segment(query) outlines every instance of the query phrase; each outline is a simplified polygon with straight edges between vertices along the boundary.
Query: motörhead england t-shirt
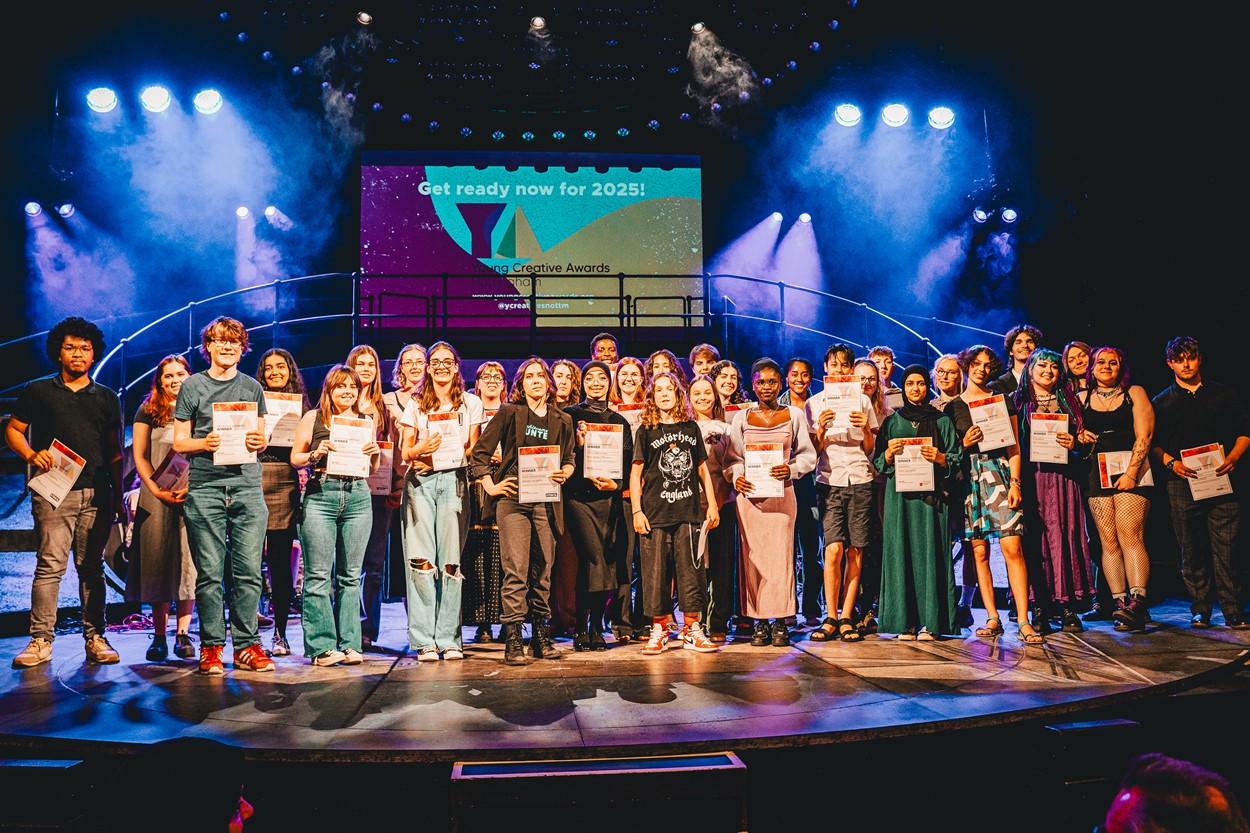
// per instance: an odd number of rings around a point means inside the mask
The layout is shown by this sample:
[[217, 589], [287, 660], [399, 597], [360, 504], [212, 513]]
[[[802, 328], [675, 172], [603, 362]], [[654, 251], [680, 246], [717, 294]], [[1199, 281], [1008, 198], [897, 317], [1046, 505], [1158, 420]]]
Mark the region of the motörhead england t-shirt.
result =
[[700, 523], [705, 516], [700, 501], [699, 465], [706, 460], [706, 450], [700, 429], [694, 420], [638, 427], [634, 440], [634, 461], [643, 463], [641, 506], [652, 528], [681, 523]]

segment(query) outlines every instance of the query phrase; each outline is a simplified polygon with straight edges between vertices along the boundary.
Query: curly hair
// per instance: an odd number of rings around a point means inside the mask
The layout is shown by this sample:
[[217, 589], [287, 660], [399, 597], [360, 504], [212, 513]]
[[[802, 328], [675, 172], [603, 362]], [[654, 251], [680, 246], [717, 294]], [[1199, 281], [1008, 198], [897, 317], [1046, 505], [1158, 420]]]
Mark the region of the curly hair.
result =
[[1012, 354], [1012, 350], [1015, 340], [1022, 334], [1026, 334], [1030, 336], [1034, 342], [1035, 347], [1040, 345], [1043, 338], [1043, 332], [1038, 328], [1029, 324], [1020, 324], [1010, 329], [1005, 336], [1004, 341], [1004, 352], [1009, 358]]
[[210, 321], [200, 332], [201, 339], [200, 352], [202, 357], [207, 361], [211, 361], [211, 357], [208, 351], [209, 344], [218, 339], [235, 340], [240, 343], [240, 356], [246, 355], [251, 349], [248, 331], [242, 323], [236, 319], [225, 316], [220, 316]]
[[96, 359], [102, 356], [106, 348], [103, 333], [97, 325], [83, 318], [75, 316], [66, 318], [56, 324], [47, 334], [45, 347], [48, 358], [55, 365], [60, 366], [60, 352], [66, 337], [80, 338], [90, 342]]
[[[733, 361], [727, 359], [723, 359], [712, 366], [709, 370], [708, 374], [714, 381], [725, 368], [732, 368], [738, 375], [738, 384], [736, 389], [729, 397], [727, 401], [722, 403], [723, 405], [738, 404], [752, 401], [743, 388], [741, 371]], [[718, 389], [718, 400], [720, 395]]]
[[966, 378], [971, 362], [978, 356], [983, 353], [987, 355], [990, 363], [988, 370], [988, 378], [992, 380], [999, 377], [1006, 371], [1002, 360], [992, 348], [984, 344], [975, 344], [960, 351], [957, 355], [957, 360]]
[[641, 418], [641, 424], [649, 427], [653, 427], [661, 423], [662, 415], [655, 402], [654, 391], [656, 385], [660, 380], [669, 379], [673, 384], [677, 401], [673, 409], [673, 414], [675, 421], [694, 420], [694, 414], [685, 388], [674, 373], [662, 371], [647, 382], [644, 406]]
[[668, 360], [671, 371], [678, 379], [684, 388], [689, 386], [685, 372], [682, 368], [676, 355], [670, 349], [662, 348], [651, 353], [644, 364], [644, 378], [651, 378], [655, 373], [654, 365], [657, 358], [662, 356]]

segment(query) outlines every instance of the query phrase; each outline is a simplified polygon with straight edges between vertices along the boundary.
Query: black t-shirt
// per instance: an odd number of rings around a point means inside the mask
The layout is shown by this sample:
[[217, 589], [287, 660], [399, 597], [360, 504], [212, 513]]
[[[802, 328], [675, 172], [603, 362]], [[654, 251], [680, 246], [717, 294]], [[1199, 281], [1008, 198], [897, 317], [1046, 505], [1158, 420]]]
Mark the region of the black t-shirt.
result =
[[73, 487], [77, 489], [89, 488], [104, 489], [112, 488], [111, 456], [119, 453], [122, 424], [119, 399], [114, 392], [94, 382], [77, 391], [68, 388], [59, 374], [29, 382], [19, 393], [12, 411], [12, 417], [29, 425], [29, 444], [34, 451], [46, 450], [56, 439], [86, 460], [85, 464]]
[[707, 459], [702, 433], [693, 419], [680, 422], [649, 427], [640, 424], [634, 438], [634, 462], [643, 464], [641, 506], [652, 528], [681, 523], [701, 523], [704, 517], [700, 502], [699, 466]]

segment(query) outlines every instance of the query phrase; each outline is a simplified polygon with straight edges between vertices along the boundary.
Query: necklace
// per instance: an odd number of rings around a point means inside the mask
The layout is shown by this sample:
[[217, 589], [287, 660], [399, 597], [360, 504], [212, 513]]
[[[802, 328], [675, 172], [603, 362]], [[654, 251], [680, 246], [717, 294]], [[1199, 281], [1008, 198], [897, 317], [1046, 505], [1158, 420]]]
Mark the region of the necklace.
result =
[[1112, 398], [1122, 392], [1122, 388], [1116, 387], [1104, 392], [1102, 389], [1095, 389], [1094, 393], [1104, 400]]

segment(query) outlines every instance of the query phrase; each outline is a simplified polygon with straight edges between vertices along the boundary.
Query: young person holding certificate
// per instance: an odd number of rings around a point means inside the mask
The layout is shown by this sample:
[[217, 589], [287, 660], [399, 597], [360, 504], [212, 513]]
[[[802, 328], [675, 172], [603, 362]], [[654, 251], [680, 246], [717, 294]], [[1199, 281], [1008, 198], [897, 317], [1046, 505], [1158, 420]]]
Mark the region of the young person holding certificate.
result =
[[[975, 630], [977, 636], [997, 636], [1005, 632], [997, 609], [989, 558], [989, 539], [997, 537], [1005, 563], [1010, 591], [1017, 613], [1019, 639], [1026, 644], [1041, 644], [1044, 638], [1028, 620], [1028, 577], [1023, 548], [1024, 523], [1020, 448], [1014, 437], [1018, 435], [1017, 416], [1006, 399], [989, 388], [990, 383], [1002, 372], [1002, 362], [990, 347], [979, 343], [960, 352], [959, 362], [966, 375], [966, 389], [948, 404], [944, 413], [952, 419], [964, 452], [963, 473], [966, 489], [964, 509], [965, 537], [970, 539], [977, 568], [978, 585], [987, 616], [985, 625]], [[973, 409], [975, 403], [988, 403], [980, 406], [1003, 410], [1013, 439], [1004, 446], [999, 437], [989, 441], [981, 424], [977, 424]]]
[[1075, 441], [1082, 428], [1081, 409], [1075, 393], [1063, 374], [1060, 354], [1050, 349], [1037, 348], [1026, 362], [1021, 383], [1013, 401], [1020, 415], [1022, 459], [1027, 528], [1036, 529], [1037, 560], [1041, 575], [1033, 580], [1035, 604], [1047, 605], [1044, 616], [1060, 615], [1064, 632], [1078, 633], [1084, 630], [1077, 609], [1091, 603], [1096, 589], [1087, 542], [1083, 477], [1085, 470], [1080, 464], [1080, 453], [1085, 449]]
[[301, 372], [293, 356], [283, 348], [273, 348], [262, 354], [256, 376], [264, 388], [267, 408], [266, 429], [269, 434], [269, 443], [259, 456], [262, 467], [262, 486], [269, 515], [265, 544], [264, 560], [268, 564], [274, 629], [271, 646], [271, 656], [288, 656], [291, 648], [286, 637], [298, 566], [294, 545], [296, 537], [301, 495], [300, 472], [290, 464], [290, 454], [299, 421], [311, 407]]
[[630, 479], [632, 524], [639, 537], [645, 615], [652, 619], [649, 638], [641, 653], [649, 656], [661, 654], [668, 647], [670, 626], [674, 623], [672, 597], [674, 585], [684, 622], [680, 637], [684, 649], [713, 653], [719, 649], [707, 636], [699, 617], [706, 604], [707, 579], [706, 566], [698, 545], [700, 523], [714, 529], [719, 521], [719, 508], [713, 499], [704, 508], [700, 492], [713, 496], [714, 490], [708, 470], [702, 433], [695, 423], [685, 390], [674, 373], [662, 372], [648, 384], [646, 407], [635, 438]]
[[[306, 413], [299, 424], [291, 454], [292, 466], [312, 466], [303, 501], [299, 531], [304, 560], [304, 584], [302, 623], [305, 656], [316, 666], [361, 663], [360, 586], [362, 563], [373, 520], [367, 476], [378, 463], [379, 451], [371, 419], [357, 410], [364, 387], [357, 372], [342, 364], [332, 367], [325, 378], [317, 408]], [[363, 456], [364, 472], [358, 466]]]
[[[546, 361], [534, 356], [521, 363], [515, 375], [509, 403], [503, 405], [471, 448], [470, 477], [480, 480], [486, 493], [499, 499], [496, 510], [504, 577], [502, 595], [502, 636], [505, 641], [505, 664], [525, 665], [522, 624], [529, 616], [532, 622], [531, 653], [534, 658], [556, 658], [558, 654], [548, 631], [550, 575], [556, 540], [565, 527], [559, 488], [574, 473], [574, 428], [568, 415], [554, 408], [555, 390]], [[523, 473], [520, 457], [542, 450], [544, 456], [553, 455], [558, 466], [541, 473], [527, 465]], [[530, 496], [555, 486], [555, 500], [536, 500]], [[498, 449], [500, 459], [497, 468], [491, 462]]]
[[[213, 676], [224, 674], [223, 656], [226, 636], [223, 587], [229, 558], [230, 592], [230, 634], [234, 645], [233, 664], [236, 669], [266, 672], [274, 670], [274, 662], [259, 644], [258, 609], [262, 586], [262, 556], [268, 519], [258, 453], [265, 449], [264, 416], [267, 408], [261, 383], [239, 372], [239, 363], [250, 347], [247, 330], [239, 320], [221, 316], [205, 326], [201, 333], [201, 353], [210, 363], [208, 370], [192, 375], [181, 386], [174, 412], [174, 450], [190, 461], [188, 492], [184, 507], [189, 542], [196, 570], [196, 602], [200, 623], [200, 673]], [[234, 451], [227, 452], [226, 426], [238, 437]]]
[[705, 501], [715, 501], [719, 510], [719, 524], [704, 535], [708, 581], [708, 601], [702, 618], [712, 642], [719, 644], [726, 641], [731, 624], [737, 611], [737, 513], [733, 503], [736, 493], [724, 475], [729, 453], [729, 424], [715, 415], [720, 410], [714, 383], [708, 375], [697, 375], [691, 382], [688, 394], [696, 423], [702, 433], [706, 449], [708, 471], [713, 484], [714, 494], [701, 497]]
[[[29, 466], [39, 471], [31, 481], [31, 504], [37, 548], [31, 588], [30, 643], [11, 661], [14, 669], [34, 667], [50, 660], [57, 616], [59, 588], [73, 550], [81, 603], [86, 655], [91, 663], [117, 663], [120, 657], [105, 638], [106, 592], [102, 557], [113, 521], [122, 517], [122, 422], [117, 394], [93, 382], [88, 371], [105, 350], [103, 334], [96, 325], [79, 317], [65, 318], [49, 331], [45, 344], [46, 356], [59, 368], [57, 374], [31, 382], [21, 389], [6, 427], [6, 440], [11, 449]], [[39, 491], [34, 481], [50, 476], [61, 481], [51, 490]], [[66, 447], [77, 459], [67, 472], [62, 466]]]
[[633, 457], [633, 432], [626, 419], [607, 407], [612, 372], [606, 363], [593, 359], [578, 371], [584, 396], [580, 403], [567, 406], [564, 410], [573, 422], [577, 438], [574, 473], [565, 490], [565, 523], [577, 569], [574, 580], [576, 596], [576, 616], [574, 624], [574, 649], [601, 651], [607, 647], [603, 631], [609, 593], [628, 583], [632, 539], [626, 506], [621, 498]]
[[139, 407], [132, 426], [132, 448], [136, 473], [140, 486], [132, 536], [133, 545], [126, 577], [126, 597], [128, 601], [149, 603], [152, 616], [154, 638], [145, 656], [149, 662], [165, 662], [168, 658], [167, 627], [172, 599], [176, 610], [175, 655], [184, 659], [195, 658], [196, 651], [189, 634], [195, 599], [196, 574], [192, 559], [182, 510], [186, 497], [186, 460], [173, 451], [173, 410], [181, 385], [192, 374], [187, 360], [182, 355], [168, 355], [158, 363], [149, 392]]
[[484, 419], [481, 399], [464, 389], [459, 355], [449, 343], [440, 341], [432, 345], [428, 353], [427, 376], [420, 395], [412, 399], [400, 421], [402, 458], [410, 466], [405, 482], [402, 526], [404, 533], [408, 604], [408, 642], [420, 662], [463, 659], [461, 624], [462, 575], [460, 565], [468, 534], [470, 515], [468, 451], [478, 439]]
[[1239, 629], [1250, 628], [1241, 606], [1241, 584], [1236, 560], [1240, 541], [1240, 489], [1245, 488], [1236, 475], [1239, 461], [1250, 448], [1250, 413], [1234, 387], [1205, 379], [1201, 373], [1202, 353], [1197, 340], [1184, 335], [1167, 342], [1165, 357], [1174, 375], [1174, 383], [1152, 399], [1156, 417], [1152, 454], [1169, 472], [1166, 487], [1186, 586], [1191, 598], [1192, 627], [1209, 627], [1213, 606], [1220, 606], [1227, 627]]
[[[976, 567], [970, 544], [964, 537], [963, 509], [964, 489], [961, 470], [956, 474], [957, 482], [949, 492], [952, 502], [950, 517], [952, 526], [953, 560], [960, 563], [960, 597], [957, 605], [955, 625], [961, 629], [973, 627], [974, 621], [970, 606], [977, 592]], [[961, 394], [965, 386], [964, 374], [958, 363], [956, 354], [944, 353], [935, 360], [930, 376], [935, 395], [931, 403], [940, 411], [944, 411], [949, 403]]]
[[[614, 635], [623, 645], [633, 639], [646, 639], [650, 632], [649, 620], [643, 612], [644, 605], [640, 558], [637, 539], [634, 537], [631, 549], [631, 585], [619, 588], [612, 603], [614, 628]], [[636, 357], [625, 356], [614, 362], [602, 359], [614, 369], [613, 385], [608, 398], [612, 409], [627, 419], [633, 432], [639, 426], [644, 405], [646, 379], [644, 362]], [[622, 497], [627, 502], [630, 497], [628, 482]]]
[[778, 401], [782, 384], [781, 368], [772, 358], [760, 358], [752, 365], [751, 380], [758, 402], [733, 414], [730, 431], [731, 444], [726, 474], [738, 492], [736, 503], [739, 526], [739, 592], [741, 613], [755, 620], [751, 645], [785, 647], [791, 643], [785, 618], [797, 615], [794, 533], [797, 502], [791, 481], [815, 469], [817, 457], [803, 409], [784, 405]]
[[880, 605], [880, 629], [904, 640], [934, 640], [945, 634], [957, 634], [955, 582], [950, 554], [949, 490], [953, 487], [963, 454], [952, 420], [930, 404], [929, 371], [921, 365], [910, 365], [902, 373], [904, 405], [886, 418], [877, 439], [876, 467], [887, 477]]
[[1101, 564], [1115, 603], [1115, 629], [1125, 631], [1144, 631], [1149, 620], [1147, 589], [1151, 565], [1143, 534], [1153, 489], [1149, 458], [1155, 419], [1151, 401], [1141, 386], [1129, 384], [1130, 374], [1120, 349], [1103, 345], [1091, 353], [1090, 384], [1081, 396], [1083, 429], [1077, 440], [1092, 445], [1087, 500], [1102, 544]]
[[[870, 534], [870, 544], [861, 552], [862, 564], [860, 579], [860, 602], [849, 615], [861, 634], [877, 633], [877, 618], [881, 571], [885, 478], [880, 472], [874, 470], [873, 482], [875, 507]], [[870, 400], [879, 426], [894, 409], [887, 404], [880, 366], [871, 358], [858, 358], [852, 366], [852, 371], [859, 381], [862, 393]]]

